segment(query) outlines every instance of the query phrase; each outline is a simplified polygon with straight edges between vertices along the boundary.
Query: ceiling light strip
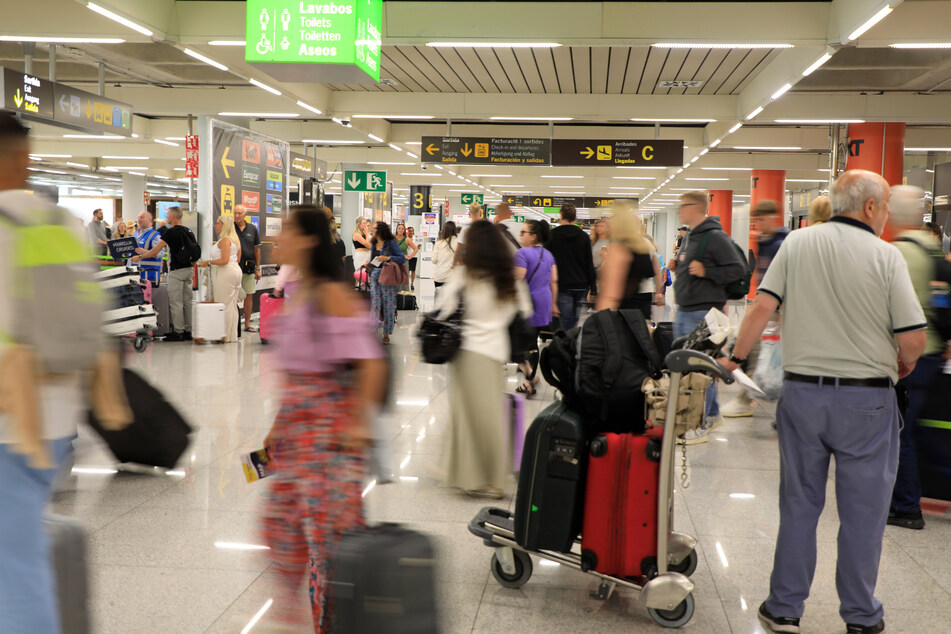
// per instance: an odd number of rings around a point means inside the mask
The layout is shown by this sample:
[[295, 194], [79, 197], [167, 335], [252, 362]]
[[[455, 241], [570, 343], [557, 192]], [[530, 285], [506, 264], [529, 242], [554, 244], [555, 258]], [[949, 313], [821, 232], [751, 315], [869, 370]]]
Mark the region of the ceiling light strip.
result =
[[847, 41], [853, 41], [857, 39], [883, 19], [893, 11], [892, 7], [890, 5], [886, 5], [867, 21], [848, 36]]
[[559, 43], [547, 42], [492, 42], [488, 41], [478, 42], [456, 41], [434, 41], [426, 43], [426, 47], [443, 48], [553, 48], [563, 46]]
[[281, 96], [282, 92], [254, 78], [250, 78], [248, 82], [277, 96]]
[[184, 48], [182, 52], [192, 57], [209, 65], [224, 71], [229, 71], [228, 67], [197, 52], [189, 48]]
[[41, 36], [0, 35], [0, 41], [15, 42], [27, 42], [57, 44], [114, 44], [123, 43], [127, 40], [116, 38], [101, 38]]
[[92, 2], [88, 2], [87, 8], [127, 27], [149, 37], [153, 36], [154, 32], [145, 27], [138, 24], [96, 4]]
[[318, 115], [323, 115], [322, 111], [300, 100], [297, 100], [297, 105], [301, 107]]

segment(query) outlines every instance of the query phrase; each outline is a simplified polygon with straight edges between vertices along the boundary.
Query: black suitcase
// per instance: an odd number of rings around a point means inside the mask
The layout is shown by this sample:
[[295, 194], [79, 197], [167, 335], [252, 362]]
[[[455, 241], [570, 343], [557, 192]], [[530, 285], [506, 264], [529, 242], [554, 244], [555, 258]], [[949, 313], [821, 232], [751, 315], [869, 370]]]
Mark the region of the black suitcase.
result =
[[129, 284], [110, 288], [109, 291], [112, 295], [111, 308], [115, 309], [141, 305], [145, 304], [144, 292], [142, 286], [137, 284]]
[[417, 300], [415, 294], [408, 292], [398, 292], [396, 300], [397, 310], [417, 310]]
[[951, 400], [947, 397], [951, 389], [951, 373], [941, 372], [931, 387], [925, 407], [919, 410], [919, 417], [915, 429], [915, 437], [918, 455], [917, 460], [922, 496], [928, 498], [951, 501]]
[[541, 412], [528, 429], [524, 443], [515, 508], [515, 540], [521, 546], [529, 550], [542, 549], [568, 553], [581, 530], [587, 456], [585, 429], [581, 417], [569, 410], [561, 403], [553, 403]]
[[331, 631], [345, 633], [375, 633], [402, 634], [433, 633], [439, 630], [435, 593], [435, 554], [431, 541], [426, 536], [397, 524], [387, 523], [344, 535], [332, 557], [327, 591], [333, 604], [334, 623]]
[[673, 322], [658, 322], [652, 334], [654, 344], [658, 352], [661, 361], [665, 360], [667, 355], [673, 348]]
[[156, 337], [163, 337], [169, 334], [171, 329], [170, 318], [169, 298], [167, 286], [160, 286], [152, 288], [152, 304], [157, 316], [157, 328], [153, 334]]
[[53, 515], [47, 515], [44, 519], [45, 528], [50, 540], [50, 553], [52, 566], [55, 576], [61, 626], [63, 634], [87, 634], [91, 632], [88, 601], [89, 587], [86, 559], [86, 541], [85, 532], [81, 524], [71, 518]]
[[115, 431], [102, 428], [91, 410], [87, 416], [87, 422], [103, 438], [118, 461], [173, 469], [188, 446], [192, 428], [161, 393], [136, 373], [128, 369], [123, 369], [123, 380], [128, 401], [135, 420], [123, 429]]

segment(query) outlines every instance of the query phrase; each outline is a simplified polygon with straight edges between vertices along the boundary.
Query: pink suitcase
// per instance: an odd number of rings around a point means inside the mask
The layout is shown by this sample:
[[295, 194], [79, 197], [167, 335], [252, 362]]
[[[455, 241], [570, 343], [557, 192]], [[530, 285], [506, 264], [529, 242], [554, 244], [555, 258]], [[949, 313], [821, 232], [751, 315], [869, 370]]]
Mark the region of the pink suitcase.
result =
[[259, 334], [261, 343], [267, 345], [274, 335], [274, 319], [280, 312], [283, 308], [284, 302], [284, 297], [278, 298], [273, 297], [268, 293], [261, 295], [260, 302]]

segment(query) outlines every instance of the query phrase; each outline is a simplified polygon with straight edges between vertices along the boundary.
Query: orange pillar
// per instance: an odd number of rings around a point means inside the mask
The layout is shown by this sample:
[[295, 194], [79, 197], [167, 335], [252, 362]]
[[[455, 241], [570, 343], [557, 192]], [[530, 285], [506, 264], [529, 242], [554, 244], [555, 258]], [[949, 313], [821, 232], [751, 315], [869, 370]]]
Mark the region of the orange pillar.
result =
[[[846, 169], [864, 169], [882, 175], [891, 187], [903, 183], [903, 165], [906, 124], [898, 122], [867, 122], [860, 124], [849, 124], [848, 129], [848, 155]], [[894, 236], [887, 224], [882, 238], [889, 242]]]
[[719, 217], [723, 229], [728, 235], [732, 235], [732, 216], [733, 194], [732, 190], [709, 190], [709, 201], [708, 216], [714, 216]]
[[[756, 222], [752, 217], [752, 211], [760, 201], [767, 200], [774, 201], [777, 205], [780, 218], [785, 218], [785, 170], [761, 170], [753, 169], [751, 178], [751, 182], [749, 248], [753, 250], [754, 256], [758, 254], [758, 246], [759, 228]], [[749, 298], [754, 298], [757, 282], [755, 274], [752, 279]]]

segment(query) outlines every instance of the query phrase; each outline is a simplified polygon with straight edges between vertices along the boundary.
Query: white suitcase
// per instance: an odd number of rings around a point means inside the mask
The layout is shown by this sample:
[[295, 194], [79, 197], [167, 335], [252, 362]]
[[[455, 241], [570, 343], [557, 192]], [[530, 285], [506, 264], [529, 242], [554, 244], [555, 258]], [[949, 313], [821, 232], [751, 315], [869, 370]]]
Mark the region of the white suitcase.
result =
[[106, 289], [123, 286], [130, 284], [139, 284], [140, 278], [140, 272], [138, 268], [129, 266], [122, 266], [98, 272], [92, 275], [102, 289]]
[[224, 342], [226, 338], [225, 315], [225, 305], [220, 303], [202, 302], [193, 304], [192, 336], [195, 343], [199, 344], [206, 341], [211, 342], [217, 341]]
[[103, 331], [109, 335], [118, 336], [140, 332], [156, 330], [157, 326], [157, 314], [150, 304], [103, 311]]

